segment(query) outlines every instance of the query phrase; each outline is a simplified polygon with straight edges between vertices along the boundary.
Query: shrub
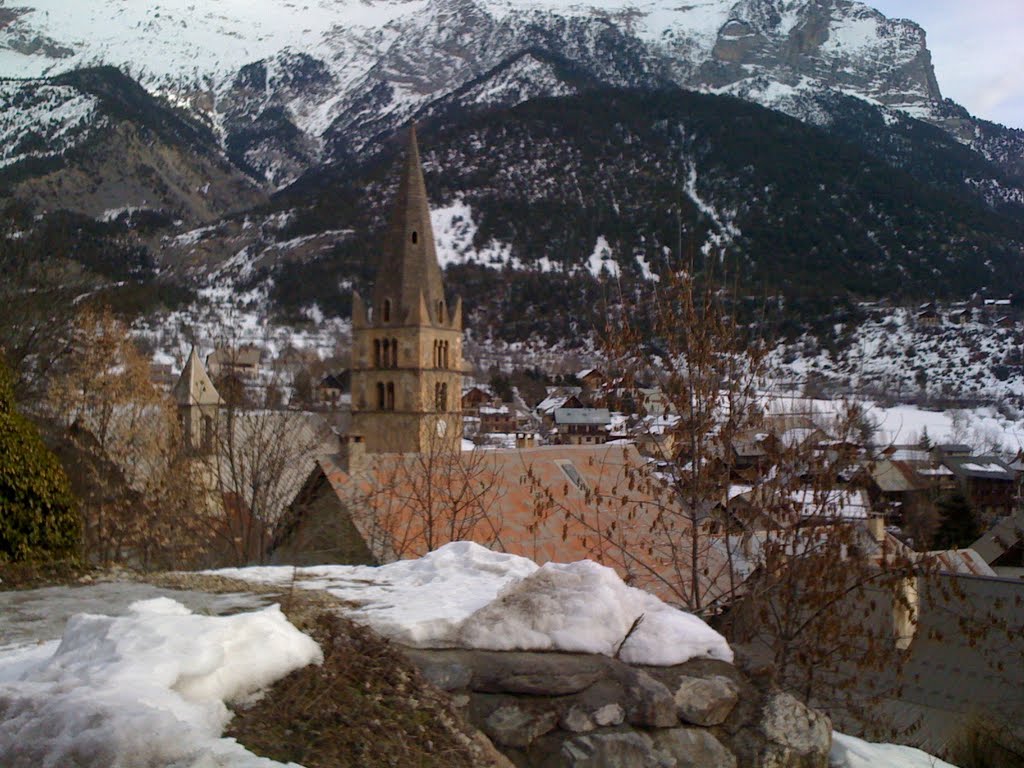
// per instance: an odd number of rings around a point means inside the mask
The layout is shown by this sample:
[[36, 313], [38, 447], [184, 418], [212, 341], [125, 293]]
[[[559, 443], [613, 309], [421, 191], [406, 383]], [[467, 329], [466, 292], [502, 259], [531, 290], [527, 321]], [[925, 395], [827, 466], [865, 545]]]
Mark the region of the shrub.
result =
[[34, 425], [16, 412], [11, 379], [6, 367], [0, 362], [0, 562], [11, 561], [15, 562], [54, 559], [75, 559], [79, 534], [79, 524], [76, 506], [66, 475], [56, 457], [44, 445]]

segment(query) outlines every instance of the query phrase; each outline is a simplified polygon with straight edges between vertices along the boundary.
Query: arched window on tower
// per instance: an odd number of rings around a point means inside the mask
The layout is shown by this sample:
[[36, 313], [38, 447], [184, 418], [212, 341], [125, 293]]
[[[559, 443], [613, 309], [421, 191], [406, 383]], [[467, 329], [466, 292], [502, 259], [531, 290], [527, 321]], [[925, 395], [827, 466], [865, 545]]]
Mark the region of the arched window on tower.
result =
[[386, 390], [386, 410], [395, 410], [395, 387], [393, 382], [388, 382]]
[[413, 230], [411, 234], [411, 241], [414, 245], [418, 243], [418, 235], [417, 231]]
[[446, 369], [449, 367], [449, 342], [445, 340], [442, 344], [442, 367]]
[[394, 368], [398, 368], [398, 344], [397, 339], [393, 338], [392, 337], [390, 345], [390, 367]]
[[374, 354], [373, 359], [375, 368], [381, 367], [382, 355], [382, 349], [381, 340], [375, 338], [374, 343]]
[[385, 385], [381, 382], [376, 383], [377, 395], [377, 410], [384, 410], [386, 406], [385, 391]]
[[448, 411], [447, 396], [447, 384], [442, 382], [440, 392], [440, 406], [439, 410], [444, 411]]
[[390, 299], [384, 299], [382, 306], [382, 322], [390, 322], [391, 310], [391, 303]]
[[445, 321], [444, 303], [443, 300], [438, 300], [436, 304], [436, 309], [437, 319], [439, 324], [443, 324]]

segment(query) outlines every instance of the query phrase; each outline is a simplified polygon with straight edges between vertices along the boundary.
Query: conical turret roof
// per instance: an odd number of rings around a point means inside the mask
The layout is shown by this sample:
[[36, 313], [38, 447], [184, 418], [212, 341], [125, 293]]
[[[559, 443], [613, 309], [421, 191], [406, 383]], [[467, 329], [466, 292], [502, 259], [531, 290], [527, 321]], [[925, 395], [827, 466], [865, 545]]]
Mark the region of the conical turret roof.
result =
[[184, 368], [172, 391], [176, 404], [184, 406], [207, 405], [219, 405], [224, 403], [212, 382], [194, 347], [192, 347]]
[[422, 295], [432, 316], [438, 301], [445, 299], [440, 268], [438, 264], [415, 128], [410, 126], [406, 162], [395, 199], [374, 288], [374, 312], [377, 319], [382, 321], [385, 302], [390, 301], [390, 322], [399, 323], [416, 322]]

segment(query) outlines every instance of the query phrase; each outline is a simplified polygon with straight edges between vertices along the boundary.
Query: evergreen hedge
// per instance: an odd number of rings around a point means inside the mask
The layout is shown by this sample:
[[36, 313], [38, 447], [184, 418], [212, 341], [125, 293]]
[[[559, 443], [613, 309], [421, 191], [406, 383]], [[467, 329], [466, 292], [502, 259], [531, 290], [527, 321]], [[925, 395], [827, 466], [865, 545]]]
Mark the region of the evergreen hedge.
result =
[[76, 505], [65, 473], [56, 456], [44, 445], [35, 426], [16, 411], [12, 383], [6, 367], [0, 361], [0, 562], [9, 561], [15, 562], [63, 559], [75, 559], [79, 536], [79, 522]]

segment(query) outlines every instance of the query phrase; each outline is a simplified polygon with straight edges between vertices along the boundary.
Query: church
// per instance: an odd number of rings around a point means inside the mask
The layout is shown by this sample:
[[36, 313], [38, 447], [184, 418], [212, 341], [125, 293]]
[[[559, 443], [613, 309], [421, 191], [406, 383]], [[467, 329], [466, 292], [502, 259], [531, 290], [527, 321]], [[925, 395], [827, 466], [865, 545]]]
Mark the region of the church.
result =
[[[435, 247], [416, 133], [412, 128], [387, 230], [380, 247], [372, 303], [353, 295], [353, 324], [351, 427], [342, 437], [339, 453], [320, 456], [275, 533], [270, 560], [278, 564], [375, 564], [421, 555], [448, 542], [462, 539], [545, 563], [592, 559], [615, 568], [629, 582], [662, 593], [679, 530], [651, 538], [671, 501], [648, 476], [646, 462], [633, 444], [559, 445], [500, 450], [462, 451], [462, 303], [446, 295]], [[727, 565], [709, 554], [707, 583], [697, 586], [713, 600]], [[649, 541], [650, 546], [635, 548], [635, 541]]]
[[462, 433], [461, 395], [462, 379], [462, 304], [458, 298], [450, 305], [446, 297], [436, 251], [415, 129], [410, 129], [406, 160], [379, 258], [372, 303], [368, 305], [357, 292], [353, 297], [351, 386], [352, 398], [351, 435], [363, 437], [368, 453], [417, 453], [442, 443], [449, 448], [459, 447]]

